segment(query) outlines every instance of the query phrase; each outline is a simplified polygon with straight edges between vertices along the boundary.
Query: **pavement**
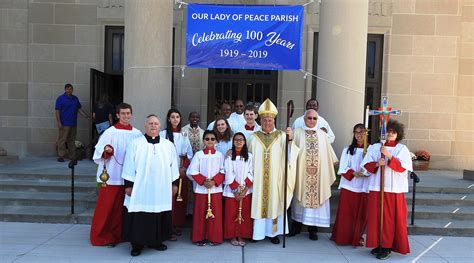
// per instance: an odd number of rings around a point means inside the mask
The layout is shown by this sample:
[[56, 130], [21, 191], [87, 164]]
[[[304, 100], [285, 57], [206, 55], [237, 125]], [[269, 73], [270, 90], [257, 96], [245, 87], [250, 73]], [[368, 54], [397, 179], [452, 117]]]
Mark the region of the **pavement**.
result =
[[[139, 257], [130, 257], [130, 246], [127, 242], [120, 244], [113, 248], [92, 246], [89, 241], [90, 225], [0, 222], [0, 262], [111, 262], [116, 263], [127, 262], [280, 262], [380, 262], [371, 255], [369, 248], [354, 248], [350, 246], [337, 246], [329, 240], [330, 234], [320, 232], [318, 241], [310, 241], [307, 237], [307, 233], [303, 233], [295, 237], [287, 238], [286, 248], [271, 244], [267, 239], [256, 243], [249, 243], [244, 247], [235, 247], [226, 242], [217, 246], [198, 247], [190, 242], [189, 235], [189, 229], [184, 229], [183, 234], [177, 242], [165, 242], [169, 249], [163, 252], [145, 248]], [[394, 262], [474, 262], [474, 237], [448, 237], [413, 235], [409, 237], [411, 249], [411, 253], [407, 255], [392, 253], [392, 257], [387, 261]]]

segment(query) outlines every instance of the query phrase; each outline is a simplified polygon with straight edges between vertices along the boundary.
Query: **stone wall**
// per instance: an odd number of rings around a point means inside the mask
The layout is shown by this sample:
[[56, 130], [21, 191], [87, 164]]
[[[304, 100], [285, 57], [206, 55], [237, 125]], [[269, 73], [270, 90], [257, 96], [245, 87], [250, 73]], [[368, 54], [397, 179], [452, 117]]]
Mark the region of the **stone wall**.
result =
[[431, 164], [432, 168], [469, 169], [474, 169], [473, 136], [473, 58], [473, 21], [472, 17], [473, 7], [472, 1], [444, 0], [435, 1], [427, 0], [394, 1], [391, 34], [385, 38], [390, 43], [385, 57], [388, 66], [384, 68], [386, 94], [388, 94], [390, 103], [394, 108], [402, 109], [403, 113], [399, 119], [404, 123], [407, 129], [407, 138], [406, 142], [411, 151], [426, 150], [432, 154], [432, 160]]

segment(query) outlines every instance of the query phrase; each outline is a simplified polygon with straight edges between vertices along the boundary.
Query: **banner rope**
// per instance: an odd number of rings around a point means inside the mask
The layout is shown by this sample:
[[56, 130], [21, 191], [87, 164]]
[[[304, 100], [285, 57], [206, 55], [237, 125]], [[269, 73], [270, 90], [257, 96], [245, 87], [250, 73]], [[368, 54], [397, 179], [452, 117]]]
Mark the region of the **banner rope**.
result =
[[307, 71], [303, 69], [300, 69], [300, 73], [301, 71], [304, 75], [303, 76], [304, 79], [307, 79], [308, 75], [315, 78], [331, 84], [337, 86], [354, 92], [363, 94], [363, 92], [349, 87], [335, 82], [329, 80], [313, 74], [312, 73]]

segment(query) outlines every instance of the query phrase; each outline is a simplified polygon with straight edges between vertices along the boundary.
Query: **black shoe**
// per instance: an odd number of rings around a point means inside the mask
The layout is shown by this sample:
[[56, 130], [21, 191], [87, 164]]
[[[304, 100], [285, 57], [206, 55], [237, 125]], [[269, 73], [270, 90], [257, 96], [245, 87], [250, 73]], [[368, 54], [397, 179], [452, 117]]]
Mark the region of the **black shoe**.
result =
[[270, 239], [271, 243], [274, 244], [280, 244], [280, 240], [278, 236], [276, 236], [271, 238]]
[[109, 248], [113, 248], [117, 245], [115, 243], [111, 243], [106, 245], [108, 246], [107, 247]]
[[318, 237], [317, 232], [309, 232], [309, 239], [315, 241], [319, 240], [318, 239]]
[[57, 160], [59, 162], [64, 162], [65, 161], [63, 157], [58, 157]]
[[167, 250], [167, 246], [162, 243], [154, 247], [154, 249], [159, 251], [163, 251]]
[[133, 248], [131, 251], [131, 256], [136, 257], [134, 256], [139, 256], [141, 253], [141, 249], [137, 248]]
[[293, 223], [291, 225], [289, 233], [287, 236], [292, 237], [293, 237], [301, 233], [302, 225], [303, 224], [295, 221], [293, 221]]
[[370, 251], [371, 254], [377, 256], [378, 253], [379, 255], [380, 249], [379, 247], [375, 248]]
[[385, 260], [391, 257], [391, 251], [390, 249], [382, 248], [382, 250], [377, 254], [376, 258], [380, 260]]

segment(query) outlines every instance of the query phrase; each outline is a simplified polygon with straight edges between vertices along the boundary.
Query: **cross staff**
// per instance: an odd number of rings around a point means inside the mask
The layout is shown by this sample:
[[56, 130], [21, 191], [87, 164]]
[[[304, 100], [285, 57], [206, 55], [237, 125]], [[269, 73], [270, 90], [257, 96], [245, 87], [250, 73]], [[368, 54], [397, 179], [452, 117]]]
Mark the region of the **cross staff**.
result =
[[[386, 129], [390, 115], [401, 115], [401, 110], [392, 110], [391, 107], [388, 107], [388, 97], [383, 95], [382, 100], [382, 107], [377, 110], [369, 110], [369, 115], [376, 116], [378, 115], [380, 119], [380, 126], [381, 130], [380, 139], [382, 146], [382, 148], [386, 141], [386, 135], [387, 129]], [[380, 170], [380, 190], [379, 203], [380, 201], [379, 208], [380, 213], [379, 216], [379, 224], [378, 247], [380, 251], [382, 248], [382, 244], [383, 222], [383, 205], [384, 197], [383, 199], [384, 193], [384, 175], [385, 167], [381, 165]], [[381, 152], [381, 158], [384, 158], [384, 156]], [[368, 122], [365, 124], [368, 125]]]

